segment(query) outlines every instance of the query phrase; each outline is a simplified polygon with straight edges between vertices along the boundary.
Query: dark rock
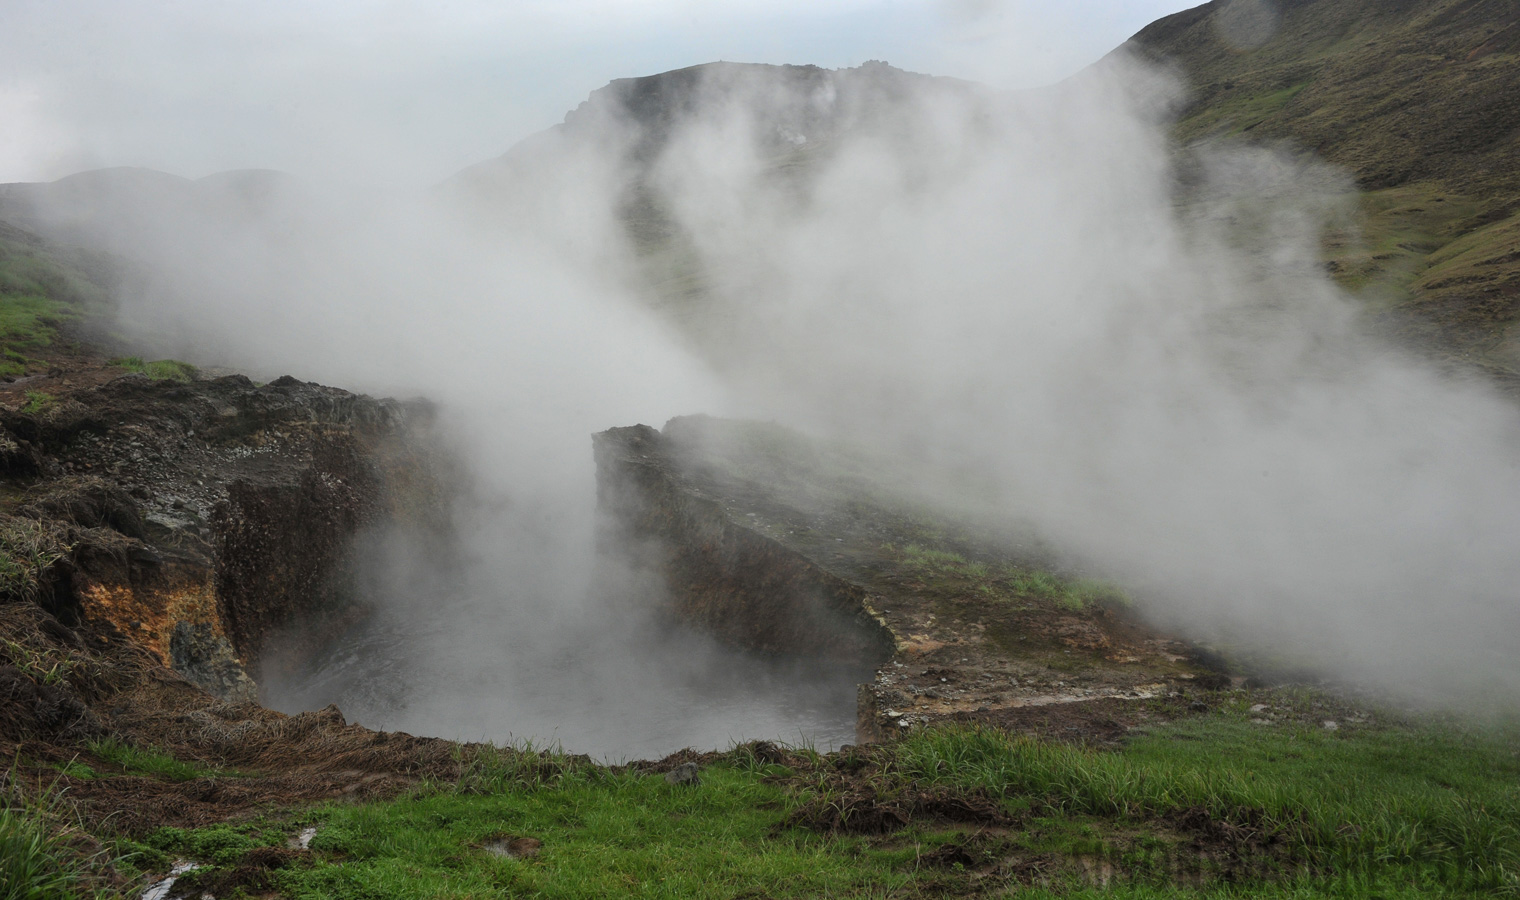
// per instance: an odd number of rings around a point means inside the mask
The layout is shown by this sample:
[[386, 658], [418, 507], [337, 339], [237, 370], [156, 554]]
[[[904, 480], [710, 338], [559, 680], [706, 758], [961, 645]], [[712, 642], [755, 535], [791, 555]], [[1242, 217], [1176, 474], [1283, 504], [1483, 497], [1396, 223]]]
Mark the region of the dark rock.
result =
[[667, 784], [676, 785], [699, 786], [701, 782], [698, 764], [694, 762], [688, 762], [680, 765], [667, 772], [664, 777]]
[[62, 520], [85, 528], [111, 528], [129, 537], [144, 538], [144, 527], [142, 517], [132, 496], [116, 485], [96, 476], [73, 476], [49, 483], [39, 488], [34, 496], [18, 510], [21, 515], [41, 520], [50, 519]]
[[257, 686], [238, 661], [229, 642], [208, 623], [195, 623], [180, 621], [175, 624], [170, 640], [169, 648], [172, 668], [193, 684], [229, 703], [257, 701]]
[[802, 554], [733, 519], [721, 503], [706, 494], [687, 477], [670, 439], [648, 426], [640, 425], [601, 432], [593, 437], [603, 544], [615, 548], [639, 547], [633, 566], [651, 568], [668, 590], [669, 611], [678, 619], [696, 624], [729, 643], [766, 653], [822, 656], [840, 660], [880, 661], [892, 654], [893, 636], [865, 611], [867, 590], [832, 574]]
[[353, 442], [336, 437], [319, 452], [296, 484], [261, 484], [241, 480], [228, 486], [227, 499], [213, 510], [212, 525], [215, 534], [218, 611], [226, 632], [239, 656], [251, 666], [258, 665], [267, 635], [284, 628], [297, 641], [320, 640], [327, 633], [320, 623], [338, 617], [353, 595], [349, 548], [361, 529], [379, 518], [380, 478]]

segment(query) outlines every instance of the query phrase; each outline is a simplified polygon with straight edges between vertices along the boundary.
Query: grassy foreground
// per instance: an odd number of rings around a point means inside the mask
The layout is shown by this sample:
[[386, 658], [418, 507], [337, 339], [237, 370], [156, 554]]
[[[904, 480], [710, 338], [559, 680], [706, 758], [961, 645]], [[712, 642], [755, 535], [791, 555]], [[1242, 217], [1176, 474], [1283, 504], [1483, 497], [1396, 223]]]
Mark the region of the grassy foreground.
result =
[[[1326, 700], [1310, 693], [1247, 694], [1224, 694], [1212, 712], [1138, 734], [1120, 750], [1094, 750], [968, 727], [920, 731], [891, 746], [858, 748], [828, 756], [754, 743], [703, 758], [700, 785], [671, 784], [658, 772], [597, 766], [582, 758], [517, 750], [482, 750], [458, 782], [425, 784], [400, 799], [272, 811], [255, 821], [107, 839], [117, 870], [146, 882], [182, 859], [203, 864], [175, 886], [191, 895], [323, 898], [642, 897], [912, 897], [919, 896], [1298, 897], [1511, 896], [1520, 894], [1520, 746], [1514, 731], [1355, 716], [1325, 728]], [[32, 859], [32, 869], [53, 874], [68, 868]], [[67, 893], [0, 892], [0, 897], [71, 896]], [[289, 845], [310, 827], [309, 850]]]

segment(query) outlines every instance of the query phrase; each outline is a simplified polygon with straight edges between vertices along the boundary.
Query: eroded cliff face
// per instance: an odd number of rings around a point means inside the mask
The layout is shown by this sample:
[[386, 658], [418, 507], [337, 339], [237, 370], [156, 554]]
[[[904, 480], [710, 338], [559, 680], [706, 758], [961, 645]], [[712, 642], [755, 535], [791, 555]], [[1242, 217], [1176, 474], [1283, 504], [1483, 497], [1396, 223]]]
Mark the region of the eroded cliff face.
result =
[[364, 599], [355, 593], [351, 549], [363, 532], [403, 518], [443, 525], [441, 471], [430, 441], [431, 411], [424, 405], [374, 399], [285, 377], [265, 386], [234, 376], [184, 383], [125, 376], [17, 404], [0, 405], [0, 538], [7, 557], [31, 568], [0, 586], [11, 601], [34, 601], [65, 626], [127, 642], [199, 687], [225, 700], [253, 700], [258, 694], [252, 678], [273, 642], [280, 642], [281, 658], [295, 663], [364, 612]]
[[642, 425], [612, 429], [593, 437], [598, 474], [598, 504], [603, 516], [603, 550], [626, 555], [634, 566], [656, 570], [667, 590], [663, 598], [671, 615], [699, 626], [733, 645], [765, 653], [826, 657], [837, 660], [876, 663], [890, 655], [893, 640], [887, 630], [867, 612], [866, 589], [829, 573], [789, 547], [741, 523], [742, 513], [723, 497], [708, 492], [685, 476], [673, 443], [651, 427]]
[[673, 419], [661, 432], [644, 425], [609, 430], [594, 437], [606, 545], [656, 574], [668, 590], [663, 600], [672, 615], [746, 648], [870, 663], [876, 671], [859, 689], [857, 739], [875, 742], [937, 720], [968, 720], [1098, 741], [1112, 740], [1187, 692], [1230, 684], [1192, 645], [1149, 627], [1117, 590], [1062, 571], [1008, 533], [958, 519], [872, 460], [772, 425], [695, 416]]

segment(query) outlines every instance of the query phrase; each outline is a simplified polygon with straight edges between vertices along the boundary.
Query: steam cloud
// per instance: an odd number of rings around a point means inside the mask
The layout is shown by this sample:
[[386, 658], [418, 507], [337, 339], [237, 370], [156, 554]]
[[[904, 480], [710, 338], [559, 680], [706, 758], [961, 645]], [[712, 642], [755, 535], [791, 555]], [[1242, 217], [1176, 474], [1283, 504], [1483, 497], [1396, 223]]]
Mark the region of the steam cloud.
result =
[[[405, 687], [384, 697], [359, 694], [338, 660], [323, 681], [288, 694], [291, 704], [336, 701], [368, 724], [465, 737], [556, 736], [572, 748], [635, 752], [742, 736], [693, 731], [683, 705], [728, 662], [699, 636], [659, 634], [621, 597], [647, 587], [594, 577], [590, 432], [697, 411], [773, 418], [981, 478], [976, 510], [1027, 520], [1076, 559], [1130, 585], [1154, 614], [1203, 636], [1276, 649], [1416, 699], [1445, 702], [1514, 696], [1520, 680], [1513, 635], [1520, 634], [1520, 419], [1502, 398], [1364, 336], [1357, 310], [1317, 265], [1320, 229], [1344, 214], [1350, 186], [1330, 168], [1281, 150], [1220, 146], [1180, 155], [1167, 142], [1166, 115], [1180, 88], [1167, 74], [1116, 57], [1056, 89], [1014, 95], [860, 69], [830, 77], [797, 100], [786, 82], [727, 69], [709, 70], [688, 113], [653, 143], [625, 117], [587, 113], [489, 171], [423, 198], [331, 196], [270, 176], [215, 194], [217, 229], [177, 227], [184, 209], [161, 210], [113, 241], [150, 265], [123, 307], [123, 321], [170, 353], [383, 392], [435, 398], [474, 486], [457, 510], [464, 547], [443, 567], [400, 534], [375, 551], [373, 590], [392, 626], [371, 645], [403, 657]], [[644, 304], [646, 269], [621, 228], [635, 176], [707, 283], [707, 305], [672, 322]], [[761, 694], [773, 671], [757, 667], [721, 689], [748, 696], [749, 737], [794, 719]], [[803, 153], [809, 175], [791, 178], [774, 163], [782, 153]]]
[[1514, 636], [1520, 621], [1520, 476], [1516, 409], [1482, 385], [1450, 376], [1366, 336], [1355, 305], [1326, 278], [1317, 260], [1321, 229], [1346, 215], [1351, 186], [1332, 169], [1284, 150], [1221, 146], [1196, 150], [1178, 166], [1157, 114], [1173, 88], [1159, 74], [1118, 59], [1057, 90], [978, 103], [909, 105], [901, 136], [866, 136], [841, 147], [801, 206], [771, 186], [760, 161], [742, 156], [703, 166], [724, 133], [763, 126], [733, 120], [702, 124], [674, 147], [664, 173], [681, 215], [736, 317], [728, 376], [738, 396], [774, 415], [990, 477], [1005, 513], [1026, 517], [1058, 545], [1141, 590], [1154, 613], [1240, 647], [1263, 648], [1425, 701], [1515, 696]]

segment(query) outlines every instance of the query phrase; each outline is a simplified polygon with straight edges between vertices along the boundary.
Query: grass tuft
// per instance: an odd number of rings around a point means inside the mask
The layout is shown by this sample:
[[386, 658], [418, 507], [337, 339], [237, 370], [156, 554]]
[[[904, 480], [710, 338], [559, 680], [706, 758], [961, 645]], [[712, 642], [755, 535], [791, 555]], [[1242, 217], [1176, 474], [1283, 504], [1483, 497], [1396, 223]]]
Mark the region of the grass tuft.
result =
[[912, 576], [940, 587], [973, 592], [992, 598], [1008, 600], [1031, 599], [1048, 603], [1074, 612], [1097, 607], [1128, 608], [1132, 603], [1123, 590], [1109, 582], [1091, 578], [1066, 578], [1051, 572], [1008, 564], [994, 566], [969, 559], [957, 552], [918, 544], [908, 544], [900, 548], [887, 543], [881, 548]]
[[60, 842], [48, 832], [39, 817], [24, 809], [0, 807], [0, 900], [68, 900], [75, 897], [76, 876], [64, 862]]
[[47, 571], [67, 556], [73, 549], [41, 521], [17, 517], [0, 517], [0, 597], [35, 603], [41, 594], [43, 581]]
[[150, 361], [145, 362], [140, 356], [114, 358], [109, 361], [110, 365], [116, 366], [138, 374], [142, 374], [153, 380], [168, 380], [186, 382], [194, 380], [199, 374], [197, 367], [185, 362], [170, 359]]
[[154, 748], [141, 748], [130, 745], [113, 736], [89, 742], [88, 748], [91, 754], [135, 774], [157, 775], [172, 781], [190, 781], [202, 774], [195, 766], [176, 759]]

